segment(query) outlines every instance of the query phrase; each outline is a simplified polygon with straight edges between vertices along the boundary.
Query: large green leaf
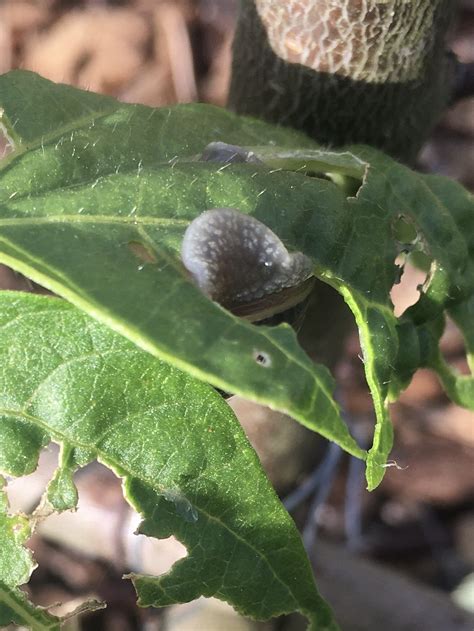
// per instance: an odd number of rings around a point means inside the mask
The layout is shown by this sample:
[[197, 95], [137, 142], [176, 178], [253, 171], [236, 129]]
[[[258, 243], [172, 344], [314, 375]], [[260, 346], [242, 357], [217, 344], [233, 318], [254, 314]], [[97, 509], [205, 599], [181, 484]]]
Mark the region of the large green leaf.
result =
[[[144, 517], [141, 532], [161, 539], [174, 534], [187, 548], [189, 555], [161, 577], [133, 576], [140, 604], [160, 606], [192, 600], [202, 595], [222, 598], [246, 615], [262, 619], [298, 610], [308, 616], [313, 630], [336, 630], [330, 611], [316, 590], [311, 569], [296, 527], [278, 499], [230, 407], [213, 388], [160, 361], [61, 299], [3, 291], [0, 296], [0, 469], [14, 476], [34, 470], [41, 446], [52, 440], [63, 446], [60, 468], [48, 490], [49, 502], [62, 509], [75, 505], [76, 497], [70, 490], [73, 469], [94, 457], [123, 478], [125, 497]], [[14, 526], [20, 518], [9, 517], [10, 522], [0, 522], [0, 580], [10, 576], [10, 587], [26, 581], [31, 566], [26, 551], [19, 545], [24, 539]]]
[[[334, 384], [326, 369], [309, 361], [289, 327], [257, 327], [236, 318], [201, 294], [189, 280], [178, 254], [184, 230], [199, 213], [213, 207], [234, 207], [263, 221], [292, 249], [301, 250], [314, 261], [316, 275], [337, 288], [352, 309], [360, 331], [367, 380], [372, 393], [377, 419], [373, 444], [366, 461], [369, 489], [379, 484], [393, 440], [387, 402], [397, 396], [418, 367], [428, 365], [437, 370], [450, 395], [463, 405], [474, 406], [471, 377], [456, 377], [440, 360], [438, 346], [446, 309], [456, 313], [466, 339], [472, 339], [472, 326], [467, 315], [474, 285], [472, 235], [474, 231], [474, 201], [461, 187], [442, 178], [430, 178], [416, 174], [376, 151], [358, 146], [341, 153], [322, 150], [304, 136], [207, 106], [195, 105], [154, 110], [143, 106], [124, 105], [104, 97], [53, 84], [28, 73], [12, 73], [0, 78], [0, 103], [5, 111], [4, 123], [17, 149], [6, 160], [0, 173], [0, 260], [47, 286], [153, 354], [214, 385], [288, 412], [296, 419], [339, 444], [355, 456], [367, 458], [348, 433], [331, 396]], [[418, 243], [433, 260], [431, 278], [417, 304], [399, 320], [394, 317], [389, 292], [398, 275], [394, 262], [400, 247], [394, 226], [401, 216], [412, 222], [418, 234]], [[263, 163], [219, 165], [195, 159], [212, 140], [250, 146]], [[307, 176], [306, 172], [328, 172], [334, 181]], [[262, 365], [254, 359], [263, 352], [271, 360]], [[355, 190], [362, 184], [356, 195], [347, 197], [345, 192]]]
[[[287, 173], [269, 174], [266, 167], [250, 170], [247, 164], [229, 169], [188, 160], [213, 139], [240, 142], [306, 143], [302, 136], [247, 119], [240, 119], [221, 109], [195, 106], [159, 110], [120, 104], [112, 100], [51, 83], [29, 73], [14, 73], [0, 77], [1, 104], [9, 118], [3, 117], [17, 143], [16, 151], [4, 162], [1, 174], [0, 213], [0, 259], [70, 300], [150, 352], [215, 385], [289, 412], [298, 420], [336, 442], [355, 456], [366, 457], [350, 435], [332, 398], [333, 381], [325, 367], [315, 366], [300, 348], [290, 327], [259, 328], [236, 318], [205, 297], [189, 280], [178, 257], [182, 235], [190, 221], [206, 208], [230, 206], [255, 215], [299, 246], [317, 194], [320, 204], [329, 209], [345, 203], [343, 195], [332, 183]], [[344, 228], [338, 213], [317, 221], [313, 229], [321, 229], [330, 241]], [[156, 264], [145, 263], [136, 256], [136, 242], [151, 250]], [[255, 359], [262, 352], [271, 360], [263, 367]], [[184, 153], [188, 161], [177, 164], [175, 158]], [[302, 212], [292, 213], [298, 203]], [[307, 184], [297, 192], [295, 185]]]

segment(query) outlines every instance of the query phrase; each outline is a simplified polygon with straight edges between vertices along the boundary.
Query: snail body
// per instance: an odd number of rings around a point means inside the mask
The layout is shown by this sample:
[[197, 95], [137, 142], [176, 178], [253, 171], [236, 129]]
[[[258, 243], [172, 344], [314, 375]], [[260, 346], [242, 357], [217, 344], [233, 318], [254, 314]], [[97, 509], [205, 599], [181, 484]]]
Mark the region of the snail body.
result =
[[200, 289], [210, 298], [238, 315], [254, 320], [260, 320], [285, 310], [303, 300], [310, 291], [312, 284], [312, 261], [301, 252], [290, 253], [275, 233], [263, 223], [252, 217], [231, 208], [216, 208], [204, 212], [190, 223], [183, 238], [181, 253], [183, 263]]

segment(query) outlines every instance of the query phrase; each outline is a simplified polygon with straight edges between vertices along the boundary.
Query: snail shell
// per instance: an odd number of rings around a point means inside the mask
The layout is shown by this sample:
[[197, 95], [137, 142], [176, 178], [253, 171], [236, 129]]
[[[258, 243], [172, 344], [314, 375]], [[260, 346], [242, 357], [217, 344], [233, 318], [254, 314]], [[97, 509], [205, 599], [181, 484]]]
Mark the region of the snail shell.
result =
[[290, 253], [276, 234], [264, 224], [256, 219], [231, 208], [218, 208], [206, 211], [191, 222], [184, 235], [181, 252], [183, 263], [201, 290], [210, 298], [237, 314], [252, 320], [257, 320], [269, 317], [301, 302], [311, 290], [313, 265], [310, 259], [300, 252]]

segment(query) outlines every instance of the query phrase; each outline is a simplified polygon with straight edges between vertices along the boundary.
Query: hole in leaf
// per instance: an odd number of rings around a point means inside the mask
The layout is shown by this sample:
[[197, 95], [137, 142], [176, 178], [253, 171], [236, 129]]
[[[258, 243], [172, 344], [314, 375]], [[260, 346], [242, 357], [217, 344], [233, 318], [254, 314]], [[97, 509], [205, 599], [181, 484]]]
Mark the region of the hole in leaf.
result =
[[169, 571], [175, 562], [187, 556], [187, 551], [184, 545], [179, 542], [174, 536], [169, 537], [165, 539], [159, 539], [136, 533], [142, 518], [136, 513], [130, 510], [125, 529], [125, 548], [130, 566], [133, 571], [155, 576], [161, 575]]
[[399, 281], [394, 284], [390, 293], [391, 299], [394, 306], [394, 312], [396, 317], [400, 317], [405, 311], [419, 300], [421, 288], [425, 283], [428, 277], [429, 271], [421, 269], [412, 263], [412, 256], [408, 256], [404, 253], [397, 256], [395, 260], [395, 265], [399, 268], [400, 274]]
[[258, 364], [264, 367], [270, 367], [272, 362], [271, 358], [269, 354], [263, 351], [254, 351], [253, 357], [257, 364]]
[[[75, 584], [73, 588], [90, 592], [96, 587], [89, 582], [94, 580], [89, 559], [97, 559], [97, 563], [107, 563], [116, 568], [126, 567], [135, 572], [157, 575], [167, 572], [176, 561], [186, 556], [186, 548], [173, 537], [161, 540], [142, 535], [135, 534], [142, 518], [129, 507], [123, 496], [122, 481], [112, 470], [94, 461], [81, 469], [75, 475], [79, 496], [78, 510], [50, 514], [37, 525], [36, 533], [46, 541], [39, 546], [35, 546], [35, 559], [43, 571], [50, 571], [68, 584], [72, 580], [71, 570], [77, 571], [75, 578], [84, 584]], [[6, 488], [11, 512], [31, 513], [38, 505], [48, 483], [53, 477], [58, 464], [59, 447], [52, 443], [41, 452], [36, 471], [29, 475], [9, 480]], [[36, 586], [34, 573], [30, 586], [34, 601]], [[122, 581], [122, 572], [117, 570], [117, 582]], [[46, 606], [53, 603], [41, 603]]]
[[399, 274], [395, 281], [391, 291], [391, 298], [394, 305], [394, 312], [397, 317], [401, 316], [407, 308], [418, 302], [422, 289], [426, 289], [429, 282], [433, 261], [429, 254], [422, 235], [418, 231], [415, 224], [411, 218], [400, 214], [392, 223], [392, 233], [398, 244], [398, 254], [395, 260], [395, 265], [398, 269]]
[[58, 464], [59, 447], [52, 443], [50, 445], [42, 449], [38, 461], [38, 465], [35, 471], [31, 474], [15, 478], [9, 478], [8, 484], [6, 490], [9, 502], [11, 512], [22, 512], [29, 515], [36, 508], [40, 501], [46, 486], [53, 476]]
[[137, 241], [129, 241], [128, 246], [131, 251], [141, 262], [146, 263], [157, 263], [157, 259], [155, 254], [149, 246], [144, 244]]

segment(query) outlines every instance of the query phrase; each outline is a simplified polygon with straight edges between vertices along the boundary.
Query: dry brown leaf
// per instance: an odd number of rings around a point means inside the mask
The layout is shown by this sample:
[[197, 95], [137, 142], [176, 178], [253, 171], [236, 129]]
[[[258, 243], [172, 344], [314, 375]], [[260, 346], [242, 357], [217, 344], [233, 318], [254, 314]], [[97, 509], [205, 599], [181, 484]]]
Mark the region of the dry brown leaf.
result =
[[66, 14], [61, 18], [48, 30], [37, 36], [26, 49], [23, 66], [53, 80], [74, 84], [97, 92], [112, 93], [122, 87], [136, 76], [144, 62], [146, 45], [150, 34], [146, 20], [134, 11], [126, 9], [111, 9], [93, 8], [81, 11], [77, 10]]

